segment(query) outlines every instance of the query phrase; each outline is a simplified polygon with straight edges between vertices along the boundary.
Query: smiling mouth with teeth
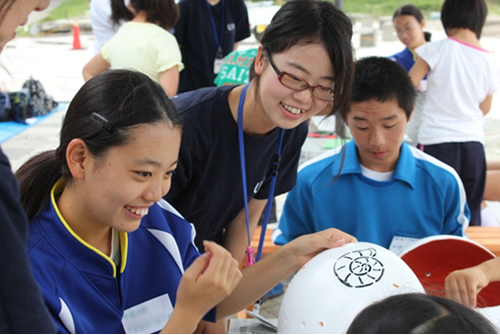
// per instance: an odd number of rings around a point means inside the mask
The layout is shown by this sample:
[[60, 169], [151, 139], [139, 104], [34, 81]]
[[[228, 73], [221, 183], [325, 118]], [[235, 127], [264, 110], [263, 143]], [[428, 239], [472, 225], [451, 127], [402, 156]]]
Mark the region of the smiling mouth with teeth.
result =
[[126, 209], [130, 212], [136, 215], [144, 216], [148, 214], [149, 210], [149, 208], [133, 208], [129, 206], [125, 206]]
[[305, 112], [305, 110], [300, 109], [290, 106], [286, 105], [282, 103], [281, 102], [281, 106], [291, 113], [297, 115], [301, 114]]

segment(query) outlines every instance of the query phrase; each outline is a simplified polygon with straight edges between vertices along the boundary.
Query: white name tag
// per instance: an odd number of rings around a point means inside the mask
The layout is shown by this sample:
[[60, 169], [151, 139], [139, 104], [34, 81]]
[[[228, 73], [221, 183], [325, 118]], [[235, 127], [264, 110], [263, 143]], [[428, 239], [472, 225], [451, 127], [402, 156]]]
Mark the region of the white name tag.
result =
[[214, 62], [214, 74], [218, 74], [220, 71], [223, 64], [223, 59], [217, 58], [216, 58]]
[[148, 334], [160, 331], [166, 324], [172, 314], [173, 308], [170, 300], [168, 294], [165, 294], [134, 306], [127, 309], [124, 312], [122, 323], [127, 334]]
[[395, 236], [391, 242], [390, 247], [389, 245], [389, 250], [399, 256], [400, 255], [402, 250], [412, 243], [420, 239], [415, 238], [411, 238], [407, 237]]

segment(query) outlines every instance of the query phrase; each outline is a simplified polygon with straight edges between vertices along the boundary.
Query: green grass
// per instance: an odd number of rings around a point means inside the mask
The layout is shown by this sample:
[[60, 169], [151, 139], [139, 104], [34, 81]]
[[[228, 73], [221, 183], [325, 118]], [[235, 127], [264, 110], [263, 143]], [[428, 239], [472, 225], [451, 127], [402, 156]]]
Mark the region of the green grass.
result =
[[[392, 15], [396, 8], [408, 3], [414, 4], [424, 12], [426, 17], [431, 12], [436, 11], [440, 12], [442, 1], [438, 0], [343, 0], [344, 11], [347, 13], [366, 13], [374, 15], [376, 17], [381, 16]], [[90, 5], [90, 0], [64, 0], [64, 2], [50, 13], [43, 21], [49, 21], [61, 19], [74, 19], [83, 17], [89, 11]], [[499, 15], [500, 13], [500, 0], [487, 0], [489, 13]], [[329, 1], [336, 2], [334, 0]], [[281, 2], [286, 0], [281, 0]]]
[[[392, 15], [397, 8], [403, 5], [410, 3], [421, 9], [426, 17], [431, 12], [439, 12], [443, 1], [429, 0], [365, 0], [361, 1], [357, 0], [344, 0], [343, 4], [345, 13], [369, 13], [377, 17], [378, 16]], [[488, 12], [491, 14], [500, 14], [500, 0], [487, 0], [488, 8]]]
[[[343, 0], [344, 13], [365, 13], [374, 15], [375, 17], [392, 15], [397, 8], [403, 5], [411, 3], [421, 9], [425, 16], [428, 16], [430, 12], [438, 12], [440, 11], [443, 0]], [[493, 14], [500, 15], [500, 0], [487, 0], [489, 14]], [[330, 0], [331, 2], [335, 2], [335, 0]], [[281, 0], [275, 0], [276, 2]]]
[[90, 0], [65, 0], [63, 3], [53, 10], [51, 12], [43, 21], [51, 21], [63, 19], [74, 19], [83, 17], [90, 9]]
[[427, 13], [440, 10], [440, 2], [435, 0], [421, 0], [417, 1], [399, 0], [365, 0], [361, 1], [353, 0], [344, 0], [344, 11], [347, 13], [368, 13], [374, 15], [375, 17], [388, 15], [392, 15], [397, 8], [401, 6], [406, 4], [411, 3], [415, 5], [420, 8], [423, 12]]

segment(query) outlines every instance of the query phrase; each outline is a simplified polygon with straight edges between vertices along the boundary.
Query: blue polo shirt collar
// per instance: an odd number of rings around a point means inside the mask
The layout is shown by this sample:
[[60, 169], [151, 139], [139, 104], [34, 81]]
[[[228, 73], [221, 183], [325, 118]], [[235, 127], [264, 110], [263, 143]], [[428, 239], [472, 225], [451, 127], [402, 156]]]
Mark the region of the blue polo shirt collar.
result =
[[[345, 144], [340, 152], [336, 155], [337, 159], [334, 160], [332, 166], [332, 173], [335, 177], [341, 167], [340, 175], [357, 174], [362, 175], [361, 167], [357, 152], [357, 148], [354, 140], [352, 140]], [[416, 160], [407, 144], [403, 142], [401, 147], [400, 154], [392, 180], [399, 180], [406, 183], [413, 189], [416, 181]], [[342, 155], [345, 154], [345, 158], [342, 166]]]

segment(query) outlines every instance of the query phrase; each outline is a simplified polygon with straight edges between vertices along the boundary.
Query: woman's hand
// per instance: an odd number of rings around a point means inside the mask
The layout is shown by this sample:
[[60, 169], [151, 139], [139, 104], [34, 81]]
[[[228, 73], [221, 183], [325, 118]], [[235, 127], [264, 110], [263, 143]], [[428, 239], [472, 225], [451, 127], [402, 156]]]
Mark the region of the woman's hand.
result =
[[275, 251], [267, 255], [253, 265], [244, 269], [244, 278], [230, 297], [220, 304], [217, 309], [217, 313], [218, 317], [228, 316], [241, 310], [253, 303], [286, 277], [303, 266], [308, 261], [321, 252], [326, 250], [344, 245], [345, 243], [356, 242], [355, 238], [337, 229], [332, 228], [314, 234], [306, 235], [299, 237], [279, 248]]
[[357, 242], [356, 238], [335, 228], [330, 228], [317, 233], [301, 236], [290, 242], [287, 245], [293, 248], [297, 267], [299, 268], [315, 256], [325, 250], [342, 246], [346, 243]]
[[446, 297], [456, 301], [470, 308], [475, 308], [477, 303], [477, 294], [485, 287], [489, 284], [489, 278], [487, 273], [481, 265], [480, 265], [469, 268], [455, 271], [450, 273], [445, 280], [445, 289]]
[[242, 274], [239, 268], [239, 264], [230, 254], [227, 250], [213, 242], [204, 241], [205, 253], [193, 262], [189, 268], [187, 268], [179, 284], [175, 307], [169, 321], [162, 331], [162, 333], [168, 332], [181, 333], [193, 333], [198, 323], [207, 312], [231, 294], [234, 289], [242, 278]]

